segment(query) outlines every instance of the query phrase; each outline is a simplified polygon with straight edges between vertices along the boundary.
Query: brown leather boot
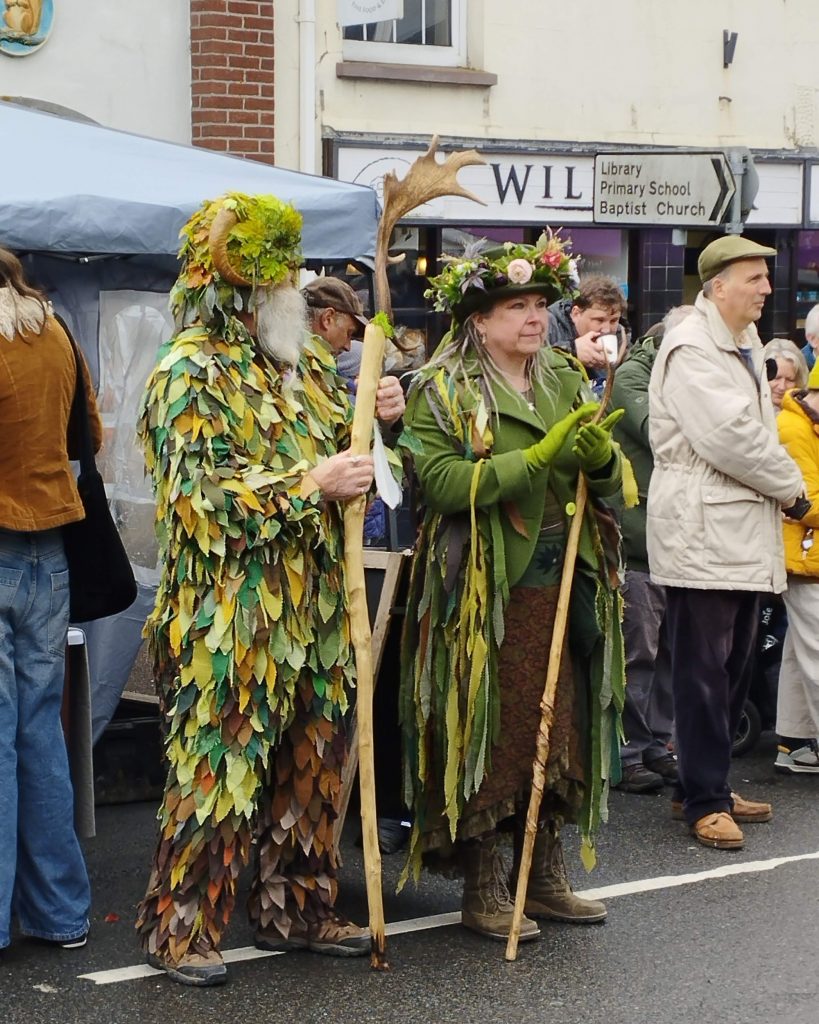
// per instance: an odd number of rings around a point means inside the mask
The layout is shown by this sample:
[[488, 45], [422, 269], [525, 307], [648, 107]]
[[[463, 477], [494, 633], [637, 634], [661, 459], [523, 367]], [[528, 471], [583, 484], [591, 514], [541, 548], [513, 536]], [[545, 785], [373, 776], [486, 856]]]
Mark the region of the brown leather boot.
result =
[[[493, 834], [464, 843], [462, 857], [465, 879], [462, 906], [462, 925], [480, 934], [501, 941], [507, 941], [512, 924], [514, 905], [508, 889], [504, 864], [497, 848], [497, 837]], [[524, 916], [521, 923], [519, 941], [533, 941], [541, 938], [537, 923]]]
[[[544, 823], [536, 836], [525, 906], [525, 913], [534, 919], [548, 919], [579, 924], [590, 924], [604, 922], [607, 916], [607, 909], [601, 901], [583, 899], [574, 894], [567, 876], [559, 833], [555, 822]], [[516, 823], [515, 836], [515, 858], [510, 888], [515, 891], [520, 853], [523, 841], [523, 827]]]

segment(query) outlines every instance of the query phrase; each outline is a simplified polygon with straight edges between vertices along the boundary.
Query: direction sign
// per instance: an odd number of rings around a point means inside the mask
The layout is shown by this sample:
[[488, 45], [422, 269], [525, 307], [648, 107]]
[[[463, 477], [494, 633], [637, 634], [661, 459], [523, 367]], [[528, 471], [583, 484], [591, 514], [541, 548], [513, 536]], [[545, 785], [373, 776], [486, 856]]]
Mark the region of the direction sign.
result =
[[735, 181], [723, 152], [673, 153], [620, 152], [598, 153], [595, 158], [594, 193], [594, 221], [600, 223], [668, 225], [678, 227], [703, 227], [719, 225], [726, 219], [736, 188]]

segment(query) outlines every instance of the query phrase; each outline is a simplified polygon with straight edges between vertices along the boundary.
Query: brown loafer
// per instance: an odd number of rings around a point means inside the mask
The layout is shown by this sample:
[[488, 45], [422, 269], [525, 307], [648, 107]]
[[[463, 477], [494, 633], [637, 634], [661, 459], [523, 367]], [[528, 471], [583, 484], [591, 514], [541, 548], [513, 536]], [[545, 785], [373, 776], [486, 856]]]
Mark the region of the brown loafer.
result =
[[[732, 818], [738, 823], [764, 823], [772, 820], [772, 806], [767, 803], [745, 800], [738, 794], [732, 792], [733, 808], [730, 813]], [[671, 801], [671, 820], [684, 821], [683, 805], [681, 801]]]
[[744, 844], [744, 835], [728, 812], [713, 812], [698, 819], [690, 829], [691, 835], [702, 845], [719, 849], [740, 849]]
[[736, 793], [732, 792], [733, 809], [730, 813], [734, 821], [741, 823], [764, 823], [772, 820], [772, 807], [769, 803], [746, 800]]

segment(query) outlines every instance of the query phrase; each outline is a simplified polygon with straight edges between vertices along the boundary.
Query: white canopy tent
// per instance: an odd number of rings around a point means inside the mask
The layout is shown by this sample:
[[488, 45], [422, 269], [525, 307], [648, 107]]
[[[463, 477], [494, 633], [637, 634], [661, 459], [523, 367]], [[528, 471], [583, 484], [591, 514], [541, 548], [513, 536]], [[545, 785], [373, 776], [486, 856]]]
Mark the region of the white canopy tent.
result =
[[31, 279], [45, 289], [82, 346], [96, 385], [105, 429], [105, 445], [98, 461], [118, 525], [135, 569], [140, 593], [132, 608], [118, 616], [85, 625], [91, 678], [94, 739], [98, 738], [115, 709], [139, 648], [142, 626], [153, 600], [158, 575], [153, 530], [153, 504], [134, 437], [137, 406], [158, 347], [172, 330], [166, 296], [176, 276], [180, 229], [200, 203], [229, 191], [273, 195], [292, 203], [304, 216], [303, 251], [306, 260], [328, 263], [373, 256], [379, 205], [372, 189], [117, 131], [0, 101], [0, 134], [6, 159], [0, 163], [0, 244], [21, 254]]
[[178, 231], [200, 204], [227, 191], [274, 195], [293, 204], [304, 216], [303, 247], [305, 258], [329, 261], [373, 255], [378, 214], [376, 193], [370, 188], [286, 170], [202, 149], [165, 142], [66, 119], [7, 102], [0, 102], [0, 135], [7, 158], [0, 163], [0, 241], [9, 248], [54, 253], [175, 255], [179, 248]]

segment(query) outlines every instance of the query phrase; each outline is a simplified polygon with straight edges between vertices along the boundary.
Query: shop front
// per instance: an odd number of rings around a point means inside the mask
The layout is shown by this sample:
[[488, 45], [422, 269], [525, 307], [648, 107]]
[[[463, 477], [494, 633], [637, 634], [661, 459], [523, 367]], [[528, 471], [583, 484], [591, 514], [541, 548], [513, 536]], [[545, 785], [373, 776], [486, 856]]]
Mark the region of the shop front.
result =
[[[533, 241], [545, 227], [571, 237], [573, 250], [582, 256], [581, 274], [602, 273], [614, 278], [625, 294], [632, 331], [642, 334], [672, 306], [693, 299], [697, 291], [696, 261], [699, 250], [715, 235], [715, 229], [647, 222], [624, 209], [622, 218], [595, 221], [595, 155], [618, 149], [609, 145], [493, 142], [449, 138], [441, 143], [441, 150], [476, 148], [487, 163], [463, 168], [458, 179], [482, 204], [460, 197], [445, 197], [421, 206], [397, 228], [391, 251], [407, 253], [405, 260], [389, 269], [396, 320], [426, 332], [429, 345], [434, 345], [447, 325], [430, 310], [423, 297], [427, 274], [434, 274], [442, 252], [458, 252], [475, 239]], [[799, 254], [812, 243], [816, 290], [819, 294], [819, 164], [811, 167], [793, 154], [755, 154], [759, 188], [744, 233], [780, 251], [772, 272], [773, 294], [760, 327], [763, 338], [792, 335], [796, 340], [805, 305], [798, 297], [812, 292], [798, 285]], [[426, 146], [429, 140], [392, 137], [385, 141], [366, 135], [333, 136], [324, 139], [324, 174], [380, 189], [384, 174], [393, 170], [400, 178]], [[807, 172], [816, 173], [816, 231], [803, 231], [809, 211], [804, 199]]]

